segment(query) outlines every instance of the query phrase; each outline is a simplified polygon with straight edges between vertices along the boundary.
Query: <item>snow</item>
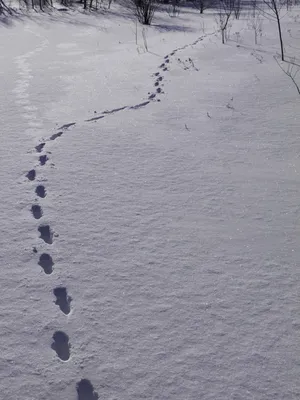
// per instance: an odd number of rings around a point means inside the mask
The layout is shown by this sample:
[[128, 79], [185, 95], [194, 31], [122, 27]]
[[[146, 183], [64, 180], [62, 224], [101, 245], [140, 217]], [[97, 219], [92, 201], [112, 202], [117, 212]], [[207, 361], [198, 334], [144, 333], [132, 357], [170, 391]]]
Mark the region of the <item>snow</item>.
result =
[[[199, 14], [187, 8], [176, 19], [159, 12], [153, 26], [146, 29], [148, 53], [143, 44], [142, 27], [138, 26], [138, 43], [135, 37], [136, 23], [114, 3], [111, 11], [99, 16], [75, 12], [25, 16], [8, 27], [1, 26], [1, 58], [0, 109], [2, 120], [0, 159], [2, 243], [0, 278], [2, 290], [0, 329], [1, 355], [0, 359], [1, 395], [4, 399], [41, 400], [93, 400], [83, 382], [78, 396], [76, 385], [83, 379], [89, 380], [100, 399], [291, 400], [300, 398], [299, 372], [299, 285], [299, 96], [293, 84], [272, 58], [278, 51], [276, 24], [264, 19], [261, 42], [257, 47], [245, 16], [232, 24], [230, 40], [222, 46], [213, 13], [204, 14], [204, 33]], [[299, 10], [295, 9], [282, 20], [288, 56], [294, 55], [298, 32], [297, 17]], [[62, 308], [52, 290], [66, 287], [68, 300], [61, 291]], [[32, 205], [40, 205], [42, 213], [33, 218]], [[39, 156], [49, 157], [44, 165], [40, 165]], [[37, 174], [30, 179], [25, 176], [33, 169]], [[66, 347], [65, 340], [70, 343], [70, 359]]]

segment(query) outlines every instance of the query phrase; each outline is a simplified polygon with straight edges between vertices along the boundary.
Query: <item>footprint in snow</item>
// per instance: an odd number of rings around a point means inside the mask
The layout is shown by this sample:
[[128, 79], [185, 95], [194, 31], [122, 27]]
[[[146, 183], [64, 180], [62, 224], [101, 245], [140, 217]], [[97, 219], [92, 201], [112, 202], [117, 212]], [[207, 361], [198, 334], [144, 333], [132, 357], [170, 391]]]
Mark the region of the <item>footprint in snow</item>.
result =
[[51, 347], [56, 353], [59, 358], [63, 361], [68, 361], [70, 357], [70, 348], [69, 339], [68, 335], [61, 331], [56, 331], [53, 335], [53, 342], [51, 346]]
[[62, 136], [63, 132], [62, 131], [55, 134], [53, 134], [50, 138], [50, 140], [54, 140], [61, 136]]
[[33, 169], [29, 171], [26, 175], [26, 177], [29, 178], [27, 179], [31, 181], [35, 180], [36, 175], [36, 171]]
[[39, 219], [41, 218], [43, 214], [42, 209], [39, 205], [32, 205], [31, 210], [32, 214], [35, 219]]
[[45, 145], [44, 141], [43, 143], [38, 144], [40, 145], [35, 146], [35, 148], [37, 152], [41, 152], [43, 149]]
[[94, 391], [93, 385], [91, 383], [88, 379], [82, 379], [81, 381], [77, 383], [76, 388], [78, 396], [78, 400], [97, 400], [100, 398], [99, 397], [98, 393]]
[[57, 129], [62, 130], [60, 129], [66, 130], [70, 127], [76, 125], [76, 123], [74, 122], [72, 123], [65, 124], [63, 125], [59, 128]]
[[38, 229], [38, 230], [40, 233], [40, 238], [45, 241], [44, 242], [48, 244], [52, 244], [53, 242], [53, 233], [51, 230], [49, 225], [40, 225]]
[[138, 104], [134, 106], [130, 107], [130, 109], [135, 110], [136, 110], [143, 107], [147, 106], [150, 102], [151, 101], [145, 101], [145, 102]]
[[157, 90], [157, 93], [161, 93], [161, 88], [157, 88], [156, 92]]
[[38, 185], [36, 188], [36, 193], [39, 197], [44, 198], [46, 197], [46, 191], [44, 186], [42, 185]]
[[53, 290], [53, 294], [55, 295], [56, 299], [55, 304], [58, 305], [60, 309], [63, 313], [67, 315], [69, 314], [71, 309], [70, 306], [72, 299], [67, 293], [67, 289], [64, 287], [58, 287]]
[[49, 254], [45, 253], [44, 253], [40, 256], [38, 264], [42, 267], [45, 273], [49, 275], [52, 274], [53, 270], [53, 267], [54, 263], [51, 256]]
[[154, 86], [158, 86], [159, 84], [159, 82], [157, 80], [154, 85]]
[[42, 166], [46, 164], [46, 162], [50, 159], [48, 159], [47, 155], [41, 155], [39, 158], [40, 165], [42, 165]]

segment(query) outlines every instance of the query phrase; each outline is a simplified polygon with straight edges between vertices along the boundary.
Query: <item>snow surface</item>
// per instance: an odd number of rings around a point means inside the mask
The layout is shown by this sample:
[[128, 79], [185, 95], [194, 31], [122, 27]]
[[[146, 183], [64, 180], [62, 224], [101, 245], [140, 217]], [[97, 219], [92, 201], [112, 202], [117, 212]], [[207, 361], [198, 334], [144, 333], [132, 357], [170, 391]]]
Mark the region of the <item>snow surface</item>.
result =
[[[299, 96], [293, 84], [272, 58], [278, 50], [276, 24], [264, 19], [261, 42], [257, 47], [245, 16], [232, 24], [230, 40], [222, 47], [213, 14], [202, 17], [187, 7], [176, 19], [159, 12], [153, 26], [146, 29], [148, 53], [142, 38], [142, 27], [138, 26], [137, 43], [135, 20], [114, 4], [111, 11], [99, 16], [72, 12], [25, 16], [8, 27], [0, 26], [0, 111], [1, 115], [0, 180], [2, 198], [1, 231], [0, 373], [1, 398], [8, 400], [85, 400], [100, 399], [291, 400], [300, 398], [299, 220]], [[296, 9], [282, 20], [287, 53], [295, 56], [299, 33]], [[76, 385], [82, 379], [88, 379], [98, 394], [76, 393]], [[65, 286], [70, 302], [60, 307], [52, 290]], [[31, 211], [33, 205], [41, 207], [42, 217], [35, 220]], [[51, 255], [54, 265], [45, 267], [43, 254]], [[49, 158], [43, 166], [38, 159], [44, 154]], [[70, 358], [66, 347], [69, 339]]]

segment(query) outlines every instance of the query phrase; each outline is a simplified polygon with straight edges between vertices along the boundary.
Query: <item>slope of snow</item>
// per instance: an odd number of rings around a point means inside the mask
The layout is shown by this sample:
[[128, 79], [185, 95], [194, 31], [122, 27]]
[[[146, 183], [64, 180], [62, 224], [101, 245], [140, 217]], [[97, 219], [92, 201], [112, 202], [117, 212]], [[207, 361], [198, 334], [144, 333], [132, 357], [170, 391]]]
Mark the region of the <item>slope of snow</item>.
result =
[[[299, 97], [293, 84], [274, 62], [273, 55], [278, 51], [276, 25], [265, 20], [261, 45], [253, 47], [253, 35], [244, 19], [233, 23], [230, 41], [224, 46], [220, 45], [213, 14], [205, 16], [205, 32], [201, 31], [200, 16], [188, 9], [175, 19], [159, 14], [154, 27], [147, 28], [148, 53], [143, 46], [142, 27], [138, 28], [138, 46], [135, 40], [135, 23], [115, 6], [115, 14], [97, 17], [90, 15], [36, 16], [14, 24], [11, 29], [1, 27], [1, 87], [2, 145], [0, 150], [2, 200], [2, 247], [0, 276], [2, 291], [0, 330], [2, 349], [0, 360], [1, 391], [5, 399], [39, 400], [146, 399], [229, 399], [290, 400], [299, 398], [299, 256]], [[297, 31], [296, 10], [282, 22], [288, 43], [295, 46]], [[59, 308], [53, 289], [66, 287], [70, 302]], [[89, 379], [98, 395], [90, 393], [88, 385], [76, 386], [81, 379]], [[241, 32], [238, 44], [234, 40], [234, 31]]]

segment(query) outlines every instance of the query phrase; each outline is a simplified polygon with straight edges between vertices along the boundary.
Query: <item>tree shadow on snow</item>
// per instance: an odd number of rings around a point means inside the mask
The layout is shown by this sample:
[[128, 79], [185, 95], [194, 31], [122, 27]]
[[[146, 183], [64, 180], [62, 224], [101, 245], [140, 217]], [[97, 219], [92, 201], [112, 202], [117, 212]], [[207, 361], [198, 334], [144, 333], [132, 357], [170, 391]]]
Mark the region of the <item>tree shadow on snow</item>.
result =
[[173, 25], [163, 24], [153, 24], [152, 27], [160, 32], [186, 32], [192, 33], [190, 32], [195, 32], [195, 29], [188, 27], [185, 26], [172, 24]]

